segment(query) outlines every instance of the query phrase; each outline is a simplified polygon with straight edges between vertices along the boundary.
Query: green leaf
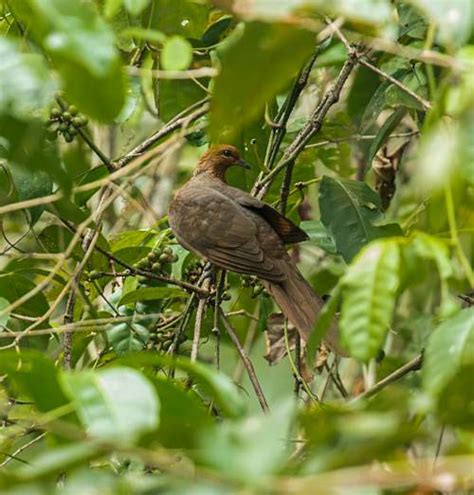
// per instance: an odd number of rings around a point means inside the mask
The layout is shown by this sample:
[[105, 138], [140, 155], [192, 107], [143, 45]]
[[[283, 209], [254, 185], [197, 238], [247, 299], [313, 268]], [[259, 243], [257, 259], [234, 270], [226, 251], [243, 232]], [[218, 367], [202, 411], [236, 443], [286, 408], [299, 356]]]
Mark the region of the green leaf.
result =
[[150, 0], [123, 0], [124, 4], [124, 5], [127, 10], [131, 15], [136, 16], [140, 14], [148, 5], [150, 2]]
[[367, 361], [376, 356], [382, 346], [392, 318], [399, 282], [399, 268], [400, 260], [398, 242], [391, 240], [383, 240], [372, 243], [362, 250], [350, 266], [341, 281], [342, 295], [342, 305], [340, 323], [341, 338], [343, 346], [347, 348], [351, 356], [363, 361]]
[[[290, 433], [290, 428], [295, 410], [294, 404], [288, 400], [273, 409], [271, 414], [248, 417], [240, 421], [225, 421], [216, 428], [215, 435], [205, 431], [201, 439], [202, 459], [208, 465], [227, 475], [239, 480], [254, 481], [279, 469], [289, 452], [289, 442], [285, 441]], [[279, 434], [275, 435], [276, 430]]]
[[438, 36], [439, 40], [443, 43], [449, 45], [453, 43], [459, 46], [468, 41], [472, 35], [474, 23], [474, 15], [473, 6], [471, 0], [438, 0], [434, 1], [426, 0], [411, 0], [412, 3], [418, 6], [430, 16], [433, 23], [437, 26]]
[[130, 293], [126, 294], [120, 299], [119, 306], [133, 303], [139, 301], [147, 301], [158, 300], [166, 298], [177, 297], [185, 297], [186, 293], [181, 289], [177, 287], [144, 287], [136, 290]]
[[319, 247], [325, 251], [331, 254], [337, 254], [337, 249], [333, 239], [330, 236], [325, 226], [321, 221], [312, 220], [310, 221], [304, 221], [300, 223], [300, 228], [308, 234], [310, 242], [315, 243]]
[[0, 113], [9, 113], [20, 118], [29, 117], [33, 114], [39, 115], [52, 101], [56, 90], [56, 84], [49, 74], [41, 56], [21, 53], [17, 44], [13, 40], [2, 37], [0, 41]]
[[244, 410], [244, 403], [235, 385], [226, 375], [198, 362], [193, 362], [182, 357], [175, 359], [169, 356], [152, 353], [141, 353], [121, 358], [121, 362], [129, 366], [148, 366], [152, 367], [161, 366], [169, 366], [187, 372], [189, 375], [200, 387], [204, 391], [214, 399], [217, 406], [221, 409], [224, 414], [234, 417], [241, 416]]
[[96, 371], [85, 370], [77, 373], [64, 373], [60, 376], [63, 389], [75, 406], [78, 414], [89, 435], [97, 439], [122, 444], [132, 444], [143, 434], [154, 430], [158, 427], [159, 421], [160, 404], [152, 385], [142, 374], [135, 370], [123, 367], [114, 367]]
[[426, 391], [437, 401], [438, 411], [442, 421], [471, 428], [474, 424], [474, 400], [472, 392], [472, 379], [474, 371], [474, 307], [459, 312], [439, 325], [430, 337], [424, 356], [422, 371], [423, 385]]
[[208, 20], [209, 6], [204, 3], [199, 3], [192, 0], [153, 0], [151, 22], [149, 27], [156, 29], [168, 35], [179, 35], [188, 38], [192, 38], [199, 39], [203, 33], [207, 25]]
[[[0, 296], [5, 298], [12, 302], [14, 302], [19, 299], [27, 293], [36, 288], [36, 284], [31, 280], [17, 273], [4, 273], [0, 272]], [[26, 301], [15, 309], [15, 312], [21, 315], [32, 317], [41, 316], [48, 311], [49, 305], [43, 292], [39, 292]]]
[[0, 373], [8, 375], [9, 379], [13, 381], [21, 392], [33, 400], [37, 409], [41, 412], [48, 412], [58, 408], [68, 403], [68, 400], [60, 388], [58, 380], [58, 371], [54, 365], [52, 360], [48, 359], [45, 355], [39, 352], [30, 350], [23, 350], [19, 353], [12, 351], [4, 351], [1, 356], [0, 363]]
[[383, 216], [380, 209], [381, 203], [379, 196], [363, 182], [328, 177], [324, 175], [320, 188], [319, 202], [321, 214], [321, 220], [334, 240], [338, 251], [348, 263], [357, 254], [362, 247], [373, 239], [403, 234], [398, 224], [390, 224], [379, 226], [375, 225]]
[[61, 77], [67, 99], [76, 104], [79, 109], [100, 121], [109, 122], [119, 113], [125, 98], [125, 82], [121, 69], [121, 62], [116, 48], [113, 32], [91, 7], [89, 3], [73, 2], [66, 0], [26, 0], [13, 6], [16, 13], [29, 28], [51, 58]]
[[113, 325], [111, 329], [107, 331], [107, 337], [110, 343], [118, 355], [126, 354], [132, 352], [137, 352], [143, 350], [149, 339], [149, 332], [147, 328], [142, 325], [132, 322], [124, 322]]
[[393, 112], [385, 121], [384, 123], [378, 131], [370, 146], [366, 162], [368, 167], [370, 167], [375, 156], [379, 149], [383, 146], [387, 139], [399, 124], [406, 113], [406, 108], [402, 107]]
[[10, 303], [8, 300], [3, 297], [0, 297], [0, 327], [3, 327], [7, 325], [9, 318], [10, 313], [9, 312], [5, 312], [6, 308], [9, 307]]
[[193, 53], [191, 44], [185, 39], [180, 36], [173, 36], [166, 39], [164, 43], [161, 55], [161, 61], [163, 69], [170, 70], [180, 71], [188, 68], [192, 61]]
[[[160, 113], [160, 117], [166, 122], [170, 120], [176, 115], [198, 101], [206, 97], [206, 92], [192, 80], [172, 80], [160, 79], [157, 81], [158, 87], [159, 100], [157, 105]], [[207, 79], [199, 79], [202, 84], [207, 85]]]
[[314, 39], [311, 33], [286, 24], [267, 24], [253, 22], [246, 25], [243, 35], [223, 51], [221, 58], [222, 68], [215, 80], [214, 95], [211, 105], [210, 124], [210, 134], [215, 141], [232, 141], [243, 127], [260, 115], [267, 101], [279, 93], [297, 73], [314, 48]]
[[[11, 176], [17, 193], [17, 200], [20, 201], [47, 196], [53, 192], [53, 181], [50, 175], [43, 171], [37, 170], [28, 170], [22, 167], [11, 164], [10, 169]], [[30, 225], [34, 225], [38, 221], [44, 209], [43, 205], [28, 209]]]
[[40, 479], [47, 478], [63, 473], [67, 470], [86, 463], [100, 456], [104, 453], [104, 447], [98, 443], [89, 441], [77, 441], [67, 445], [45, 449], [32, 459], [31, 464], [29, 463], [25, 466], [15, 471], [15, 477], [24, 482], [34, 480], [37, 484]]
[[163, 378], [155, 377], [152, 381], [154, 385], [161, 402], [161, 421], [156, 436], [160, 443], [165, 447], [173, 449], [182, 448], [197, 448], [198, 437], [204, 430], [212, 427], [212, 419], [208, 414], [204, 406], [197, 398], [193, 392], [184, 390], [177, 382]]

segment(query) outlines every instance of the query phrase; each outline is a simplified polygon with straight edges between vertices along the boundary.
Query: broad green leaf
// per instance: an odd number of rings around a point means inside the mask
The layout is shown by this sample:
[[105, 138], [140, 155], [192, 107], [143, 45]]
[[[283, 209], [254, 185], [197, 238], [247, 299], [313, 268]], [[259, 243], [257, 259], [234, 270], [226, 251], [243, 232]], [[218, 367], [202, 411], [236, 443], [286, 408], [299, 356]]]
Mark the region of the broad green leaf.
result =
[[[198, 101], [206, 97], [206, 92], [192, 80], [171, 80], [161, 79], [155, 82], [158, 86], [158, 91], [159, 99], [157, 105], [159, 109], [160, 117], [166, 122], [170, 120], [176, 115]], [[200, 79], [201, 84], [207, 85], [207, 79]]]
[[97, 442], [87, 441], [77, 441], [66, 445], [45, 449], [32, 459], [32, 461], [15, 472], [15, 477], [23, 482], [30, 481], [34, 481], [38, 484], [41, 479], [51, 477], [55, 475], [58, 476], [67, 470], [84, 464], [104, 454], [104, 447]]
[[19, 47], [10, 39], [1, 37], [0, 42], [0, 113], [8, 113], [21, 118], [33, 115], [40, 115], [53, 99], [56, 88], [55, 82], [48, 72], [42, 57], [38, 55], [20, 53]]
[[258, 117], [264, 108], [265, 103], [281, 91], [297, 73], [314, 48], [313, 34], [285, 24], [267, 24], [253, 22], [246, 25], [243, 35], [221, 53], [221, 73], [215, 78], [214, 95], [211, 105], [210, 132], [214, 140], [229, 141], [235, 138], [244, 125]]
[[[216, 469], [235, 479], [244, 479], [248, 481], [255, 481], [278, 470], [288, 454], [290, 445], [288, 439], [291, 424], [295, 410], [294, 403], [287, 401], [278, 405], [270, 414], [248, 417], [239, 421], [225, 421], [215, 429], [215, 433], [203, 432], [201, 439], [202, 459], [207, 465]], [[275, 435], [276, 430], [279, 434]]]
[[337, 254], [337, 249], [333, 239], [330, 236], [326, 228], [321, 221], [312, 220], [308, 221], [304, 221], [300, 223], [300, 228], [306, 232], [309, 236], [310, 242], [314, 243], [325, 251], [331, 254]]
[[338, 251], [348, 263], [357, 254], [362, 247], [372, 240], [383, 237], [402, 235], [400, 227], [396, 224], [376, 225], [383, 217], [380, 207], [381, 203], [378, 194], [362, 182], [354, 181], [324, 176], [320, 188], [319, 202], [321, 214], [321, 220], [334, 240]]
[[179, 448], [197, 448], [198, 437], [204, 430], [212, 427], [212, 420], [206, 410], [204, 405], [200, 402], [192, 391], [187, 391], [175, 381], [163, 378], [156, 377], [151, 380], [154, 385], [160, 399], [161, 407], [161, 418], [159, 427], [156, 436], [161, 444], [166, 447], [174, 449]]
[[112, 367], [98, 371], [85, 370], [75, 373], [64, 373], [60, 376], [63, 389], [70, 398], [84, 426], [91, 437], [102, 440], [122, 444], [132, 444], [143, 434], [154, 430], [158, 427], [159, 421], [160, 404], [152, 385], [141, 373], [130, 368], [122, 367]]
[[68, 400], [59, 385], [58, 378], [58, 371], [54, 365], [53, 361], [40, 352], [29, 350], [22, 350], [19, 354], [14, 351], [3, 351], [0, 360], [0, 373], [8, 375], [9, 379], [13, 381], [21, 392], [33, 400], [36, 408], [41, 412], [45, 413], [51, 411], [67, 404]]
[[438, 413], [442, 421], [467, 427], [472, 427], [474, 423], [474, 399], [472, 385], [472, 379], [474, 371], [474, 307], [459, 312], [439, 325], [430, 337], [424, 356], [422, 371], [423, 385], [426, 391], [436, 400], [438, 407]]
[[387, 139], [399, 124], [406, 113], [406, 109], [402, 107], [393, 112], [385, 121], [383, 125], [381, 126], [372, 142], [371, 142], [366, 162], [368, 167], [370, 167], [375, 156], [379, 149], [383, 146]]
[[21, 119], [10, 115], [0, 113], [0, 133], [1, 138], [0, 155], [0, 159], [3, 158], [14, 167], [22, 167], [33, 175], [41, 171], [49, 175], [52, 180], [63, 188], [67, 192], [70, 190], [72, 182], [71, 178], [61, 164], [56, 143], [49, 142], [47, 139], [47, 130], [44, 122], [36, 118], [26, 117]]
[[181, 289], [177, 287], [145, 287], [124, 295], [120, 300], [119, 306], [133, 303], [139, 301], [145, 301], [158, 300], [166, 298], [177, 297], [183, 297], [187, 294]]
[[180, 36], [173, 36], [166, 39], [164, 43], [161, 55], [161, 61], [163, 69], [180, 71], [188, 68], [192, 61], [192, 46], [187, 40]]
[[471, 37], [474, 30], [474, 8], [471, 0], [438, 0], [434, 1], [428, 0], [410, 0], [410, 2], [419, 7], [426, 12], [438, 29], [438, 36], [441, 43], [449, 45], [453, 44], [460, 45], [467, 41]]
[[196, 2], [192, 0], [153, 0], [152, 5], [152, 14], [150, 28], [156, 29], [168, 35], [179, 35], [188, 38], [199, 39], [203, 33], [207, 25], [208, 20], [209, 6], [202, 2]]
[[341, 338], [343, 345], [349, 352], [351, 356], [363, 361], [367, 361], [376, 356], [377, 352], [381, 349], [392, 319], [399, 282], [399, 247], [396, 240], [383, 240], [369, 244], [355, 259], [341, 281], [342, 298], [343, 302], [341, 311], [340, 326]]
[[[14, 302], [32, 290], [35, 289], [36, 285], [33, 281], [17, 273], [4, 273], [0, 272], [0, 297], [7, 299], [11, 302]], [[31, 297], [25, 302], [16, 308], [15, 312], [21, 315], [32, 317], [40, 316], [47, 312], [49, 305], [43, 292], [39, 292]]]
[[[43, 171], [37, 170], [28, 170], [22, 167], [11, 164], [10, 169], [11, 176], [17, 193], [17, 197], [18, 201], [22, 201], [35, 198], [46, 196], [53, 192], [53, 182], [52, 177]], [[40, 217], [45, 208], [41, 206], [28, 209], [30, 224], [34, 225]]]
[[16, 13], [32, 32], [51, 58], [61, 77], [67, 99], [76, 104], [83, 111], [98, 120], [108, 122], [117, 116], [124, 102], [125, 94], [125, 87], [120, 60], [115, 44], [113, 32], [88, 3], [65, 0], [26, 0], [21, 3], [15, 3], [13, 6]]
[[118, 355], [121, 355], [133, 352], [137, 352], [143, 350], [149, 338], [149, 332], [147, 328], [142, 325], [132, 322], [124, 322], [113, 325], [107, 332], [107, 337], [110, 343]]
[[192, 362], [185, 358], [181, 357], [174, 359], [170, 356], [163, 355], [159, 355], [155, 353], [141, 353], [121, 358], [120, 362], [130, 366], [147, 366], [151, 367], [162, 366], [172, 367], [186, 372], [200, 387], [204, 391], [215, 400], [216, 405], [228, 416], [236, 417], [242, 415], [244, 411], [244, 403], [236, 387], [229, 377], [224, 374], [198, 362]]
[[10, 306], [10, 302], [6, 299], [4, 297], [0, 297], [0, 328], [6, 326], [8, 322], [9, 318], [9, 312], [4, 312], [5, 309]]

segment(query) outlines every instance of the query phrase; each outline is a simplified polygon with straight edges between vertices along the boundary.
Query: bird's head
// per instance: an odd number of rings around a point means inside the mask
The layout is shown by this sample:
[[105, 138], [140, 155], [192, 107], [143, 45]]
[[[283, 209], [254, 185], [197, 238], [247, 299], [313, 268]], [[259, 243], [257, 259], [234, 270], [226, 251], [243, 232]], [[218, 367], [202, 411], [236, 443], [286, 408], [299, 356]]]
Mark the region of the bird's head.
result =
[[247, 169], [251, 168], [250, 164], [244, 161], [240, 156], [239, 150], [235, 146], [224, 144], [219, 144], [211, 147], [201, 158], [197, 166], [196, 174], [207, 173], [222, 180], [225, 180], [225, 173], [229, 167], [236, 165]]

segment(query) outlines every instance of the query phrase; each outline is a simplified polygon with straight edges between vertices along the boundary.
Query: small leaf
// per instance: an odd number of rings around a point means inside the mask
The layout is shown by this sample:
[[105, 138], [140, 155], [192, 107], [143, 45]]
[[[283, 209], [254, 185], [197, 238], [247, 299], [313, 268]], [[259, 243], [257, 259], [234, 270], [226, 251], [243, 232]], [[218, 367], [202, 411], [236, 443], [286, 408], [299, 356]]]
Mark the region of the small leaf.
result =
[[188, 68], [192, 61], [192, 46], [188, 41], [180, 36], [173, 36], [165, 40], [161, 56], [161, 62], [164, 70], [171, 70], [180, 71]]
[[145, 287], [126, 294], [120, 299], [119, 306], [124, 305], [130, 304], [139, 301], [147, 301], [158, 300], [166, 298], [177, 297], [185, 297], [186, 293], [182, 290], [176, 287]]
[[343, 346], [347, 348], [351, 356], [366, 362], [375, 356], [382, 346], [391, 321], [399, 283], [399, 248], [396, 241], [388, 240], [373, 242], [362, 250], [351, 265], [341, 281], [342, 293], [342, 304], [340, 324], [341, 337]]
[[[4, 273], [0, 272], [0, 296], [13, 302], [19, 299], [27, 293], [35, 289], [36, 285], [32, 280], [17, 273]], [[40, 316], [47, 312], [49, 308], [49, 305], [43, 292], [39, 292], [34, 295], [15, 309], [15, 312], [21, 315], [32, 317]]]
[[6, 299], [2, 297], [0, 297], [0, 327], [3, 327], [7, 325], [9, 318], [9, 312], [5, 312], [6, 308], [10, 307], [10, 302]]
[[124, 5], [127, 10], [132, 16], [136, 16], [140, 14], [148, 5], [150, 2], [150, 0], [123, 0], [124, 4]]
[[331, 254], [337, 254], [337, 249], [333, 239], [330, 236], [325, 226], [321, 221], [312, 220], [310, 221], [304, 221], [300, 223], [300, 228], [306, 232], [310, 238], [310, 242], [314, 243], [325, 251]]
[[107, 331], [107, 337], [110, 343], [118, 355], [141, 351], [145, 346], [149, 339], [149, 332], [147, 328], [142, 325], [132, 322], [123, 322], [112, 326], [112, 328]]
[[314, 41], [311, 33], [286, 24], [268, 24], [253, 22], [246, 24], [243, 35], [228, 46], [221, 56], [222, 68], [220, 74], [216, 77], [210, 117], [210, 132], [213, 139], [230, 141], [235, 138], [244, 125], [258, 117], [267, 102], [286, 86], [289, 80], [294, 77], [314, 48]]
[[62, 373], [61, 378], [63, 389], [76, 407], [77, 412], [88, 433], [96, 439], [124, 444], [131, 444], [143, 434], [158, 428], [160, 404], [152, 385], [142, 374], [135, 370], [123, 367], [115, 367], [96, 371], [85, 370], [78, 373]]
[[375, 156], [379, 149], [383, 146], [387, 139], [394, 130], [399, 124], [406, 113], [406, 108], [402, 107], [395, 111], [387, 118], [382, 126], [378, 131], [370, 146], [366, 163], [368, 167], [370, 167]]

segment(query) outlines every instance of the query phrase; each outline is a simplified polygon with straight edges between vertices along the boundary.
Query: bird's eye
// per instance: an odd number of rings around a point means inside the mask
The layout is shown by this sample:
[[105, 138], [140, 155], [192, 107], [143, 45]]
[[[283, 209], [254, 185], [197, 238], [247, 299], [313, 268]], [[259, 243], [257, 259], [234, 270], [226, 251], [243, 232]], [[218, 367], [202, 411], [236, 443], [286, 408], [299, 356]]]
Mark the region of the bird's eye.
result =
[[226, 149], [224, 150], [223, 150], [222, 154], [226, 157], [232, 157], [232, 152], [230, 150]]

